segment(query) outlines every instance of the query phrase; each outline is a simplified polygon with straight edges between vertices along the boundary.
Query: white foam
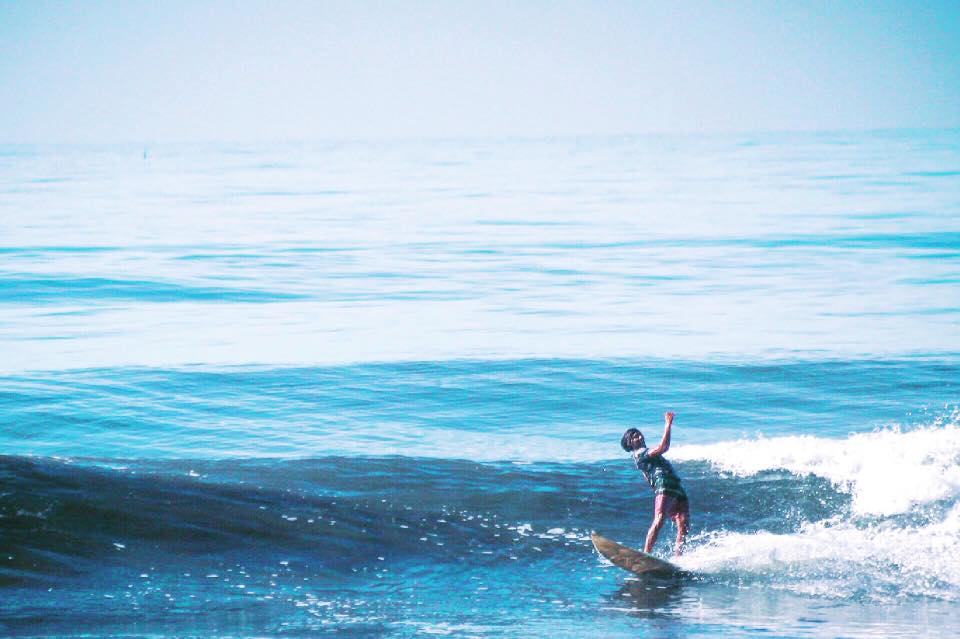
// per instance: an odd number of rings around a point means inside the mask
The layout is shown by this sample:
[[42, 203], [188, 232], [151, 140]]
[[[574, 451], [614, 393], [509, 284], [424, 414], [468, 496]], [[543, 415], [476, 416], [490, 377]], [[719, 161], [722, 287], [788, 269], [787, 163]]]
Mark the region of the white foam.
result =
[[688, 553], [674, 561], [684, 568], [701, 574], [732, 572], [762, 576], [769, 585], [825, 596], [846, 597], [860, 593], [876, 600], [916, 595], [960, 602], [960, 504], [939, 521], [919, 527], [900, 527], [888, 522], [861, 527], [840, 519], [807, 524], [792, 534], [716, 532], [694, 541]]
[[770, 470], [785, 470], [798, 475], [813, 475], [827, 479], [843, 490], [849, 491], [853, 498], [852, 508], [856, 514], [889, 515], [906, 512], [917, 505], [960, 496], [960, 415], [956, 409], [930, 426], [904, 432], [895, 428], [851, 435], [842, 440], [803, 436], [768, 438], [679, 447], [671, 452], [671, 460], [706, 460], [719, 470], [739, 476], [747, 476]]

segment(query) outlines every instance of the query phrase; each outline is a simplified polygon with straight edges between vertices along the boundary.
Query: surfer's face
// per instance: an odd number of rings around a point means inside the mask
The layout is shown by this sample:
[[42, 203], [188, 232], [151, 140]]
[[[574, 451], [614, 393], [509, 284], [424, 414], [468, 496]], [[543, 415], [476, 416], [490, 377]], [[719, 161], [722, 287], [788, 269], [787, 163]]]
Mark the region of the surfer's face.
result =
[[634, 433], [630, 439], [630, 447], [634, 450], [644, 447], [644, 439], [642, 433]]

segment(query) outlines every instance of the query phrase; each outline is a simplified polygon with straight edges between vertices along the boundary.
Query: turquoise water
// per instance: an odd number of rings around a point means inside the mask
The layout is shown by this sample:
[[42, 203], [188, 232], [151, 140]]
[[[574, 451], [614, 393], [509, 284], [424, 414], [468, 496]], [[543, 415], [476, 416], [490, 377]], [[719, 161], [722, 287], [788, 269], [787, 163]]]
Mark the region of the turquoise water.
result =
[[[314, 144], [0, 148], [0, 631], [13, 636], [112, 635], [271, 636], [296, 635], [511, 637], [556, 636], [955, 636], [960, 618], [960, 392], [960, 131]], [[618, 445], [622, 430], [637, 425], [655, 440], [665, 409], [678, 413], [670, 457], [691, 494], [692, 536], [682, 579], [637, 579], [603, 563], [589, 545], [590, 530], [639, 547], [649, 522], [653, 496]]]

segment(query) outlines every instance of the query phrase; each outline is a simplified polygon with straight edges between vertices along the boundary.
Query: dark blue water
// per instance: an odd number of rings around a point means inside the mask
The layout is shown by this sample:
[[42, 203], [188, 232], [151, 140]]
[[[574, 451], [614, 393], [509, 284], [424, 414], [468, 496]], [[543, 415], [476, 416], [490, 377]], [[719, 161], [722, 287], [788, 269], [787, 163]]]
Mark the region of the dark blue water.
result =
[[[240, 146], [130, 148], [7, 147], [0, 155], [0, 631], [7, 636], [310, 636], [335, 631], [350, 636], [562, 637], [621, 636], [953, 637], [960, 621], [960, 243], [960, 139], [955, 131], [684, 138]], [[632, 546], [643, 545], [653, 496], [618, 445], [622, 430], [635, 425], [656, 441], [665, 409], [678, 413], [669, 456], [691, 496], [692, 530], [682, 578], [636, 578], [601, 561], [588, 542], [592, 530]], [[668, 526], [654, 552], [667, 557], [672, 533]]]

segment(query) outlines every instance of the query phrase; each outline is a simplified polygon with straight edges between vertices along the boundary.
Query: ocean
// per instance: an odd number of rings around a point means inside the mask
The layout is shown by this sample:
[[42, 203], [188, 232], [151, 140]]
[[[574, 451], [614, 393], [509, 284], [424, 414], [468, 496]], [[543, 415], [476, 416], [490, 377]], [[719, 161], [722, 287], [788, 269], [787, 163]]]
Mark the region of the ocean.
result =
[[[960, 130], [309, 143], [0, 146], [0, 634], [5, 636], [402, 637], [955, 637], [960, 631]], [[638, 577], [607, 564], [590, 546], [591, 531], [640, 548], [652, 515], [653, 495], [618, 443], [625, 428], [638, 427], [656, 443], [667, 409], [677, 414], [669, 453], [691, 499], [691, 530], [680, 576]], [[654, 553], [669, 558], [674, 530], [666, 524]]]

